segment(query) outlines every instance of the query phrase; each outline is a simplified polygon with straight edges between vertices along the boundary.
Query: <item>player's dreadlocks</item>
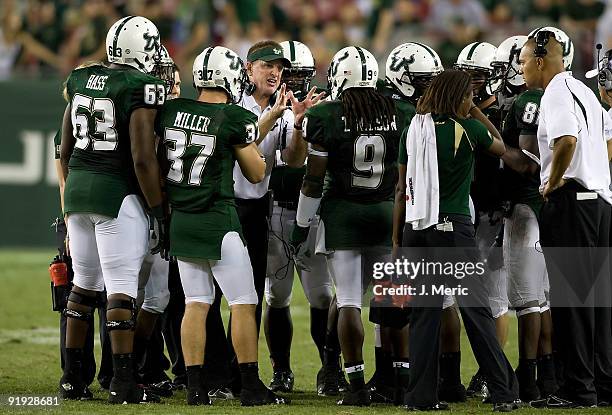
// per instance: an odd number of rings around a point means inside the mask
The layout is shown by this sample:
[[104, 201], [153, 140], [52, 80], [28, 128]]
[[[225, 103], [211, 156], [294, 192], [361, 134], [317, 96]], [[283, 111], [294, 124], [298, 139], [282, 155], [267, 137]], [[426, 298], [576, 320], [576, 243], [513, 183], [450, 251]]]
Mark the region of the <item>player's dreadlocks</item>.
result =
[[395, 113], [395, 106], [391, 98], [384, 96], [373, 88], [351, 88], [342, 92], [339, 99], [342, 102], [343, 112], [346, 118], [347, 127], [352, 130], [372, 130], [376, 127], [389, 127], [393, 121]]
[[434, 78], [430, 85], [418, 102], [417, 107], [417, 113], [421, 114], [432, 113], [451, 116], [461, 118], [460, 111], [461, 106], [464, 100], [469, 94], [472, 87], [471, 81], [471, 77], [467, 72], [455, 70], [445, 70], [441, 74]]

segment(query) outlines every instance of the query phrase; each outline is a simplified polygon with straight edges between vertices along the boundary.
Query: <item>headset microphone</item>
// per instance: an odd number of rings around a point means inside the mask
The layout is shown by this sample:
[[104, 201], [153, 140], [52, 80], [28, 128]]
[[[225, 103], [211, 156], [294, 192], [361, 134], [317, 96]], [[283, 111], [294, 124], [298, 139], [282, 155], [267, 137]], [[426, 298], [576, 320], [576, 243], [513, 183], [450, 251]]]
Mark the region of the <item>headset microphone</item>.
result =
[[602, 49], [602, 45], [598, 43], [596, 47], [598, 51], [598, 55], [597, 64], [599, 68], [598, 77], [598, 84], [602, 87], [607, 91], [612, 91], [612, 69], [610, 66], [610, 60], [612, 57], [612, 49], [605, 52], [603, 60], [604, 60], [603, 64], [600, 58], [600, 50]]

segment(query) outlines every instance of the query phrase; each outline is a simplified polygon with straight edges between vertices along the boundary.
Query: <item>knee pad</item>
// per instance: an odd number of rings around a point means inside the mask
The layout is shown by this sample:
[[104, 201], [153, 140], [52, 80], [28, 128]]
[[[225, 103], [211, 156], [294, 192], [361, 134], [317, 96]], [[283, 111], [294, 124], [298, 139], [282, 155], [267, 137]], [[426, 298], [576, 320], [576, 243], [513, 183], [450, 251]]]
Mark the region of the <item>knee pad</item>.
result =
[[66, 308], [62, 311], [63, 315], [68, 318], [72, 318], [83, 321], [91, 322], [93, 309], [98, 306], [98, 296], [89, 296], [73, 291], [71, 291], [68, 297], [68, 302], [70, 302], [84, 306], [90, 309], [87, 311], [83, 311]]
[[135, 299], [131, 298], [130, 300], [125, 300], [109, 299], [107, 303], [107, 311], [114, 309], [126, 309], [131, 311], [131, 316], [129, 320], [107, 320], [106, 325], [108, 331], [119, 330], [133, 330], [135, 326], [135, 322], [136, 318], [135, 313], [136, 306]]
[[521, 317], [529, 314], [536, 313], [541, 313], [541, 307], [539, 306], [535, 306], [531, 307], [517, 307], [515, 308], [517, 317]]

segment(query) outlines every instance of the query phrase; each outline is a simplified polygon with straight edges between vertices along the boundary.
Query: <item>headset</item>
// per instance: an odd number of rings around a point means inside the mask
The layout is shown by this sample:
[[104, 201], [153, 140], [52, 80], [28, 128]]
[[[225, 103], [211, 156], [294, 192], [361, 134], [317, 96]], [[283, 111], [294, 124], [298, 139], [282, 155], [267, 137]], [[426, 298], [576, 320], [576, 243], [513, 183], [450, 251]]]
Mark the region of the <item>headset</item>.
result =
[[601, 65], [603, 60], [601, 68], [598, 73], [598, 84], [602, 87], [607, 91], [612, 91], [612, 71], [611, 67], [612, 53], [612, 49], [605, 52], [603, 59], [600, 60], [599, 54], [603, 46], [600, 43], [596, 45], [598, 57], [597, 58], [598, 65]]
[[548, 44], [550, 37], [555, 37], [555, 34], [553, 32], [545, 30], [541, 30], [536, 33], [535, 37], [535, 41], [534, 56], [543, 58], [547, 55], [546, 45]]

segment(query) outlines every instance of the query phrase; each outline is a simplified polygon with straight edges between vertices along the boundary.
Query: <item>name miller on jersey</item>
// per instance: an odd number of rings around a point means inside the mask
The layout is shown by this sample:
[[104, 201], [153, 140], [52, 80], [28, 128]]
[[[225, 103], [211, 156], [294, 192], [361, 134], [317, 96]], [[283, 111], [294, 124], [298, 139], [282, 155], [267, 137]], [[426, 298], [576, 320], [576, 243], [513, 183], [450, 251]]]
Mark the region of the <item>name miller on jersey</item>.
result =
[[109, 76], [95, 75], [91, 75], [88, 80], [86, 86], [87, 89], [99, 90], [100, 91], [104, 90], [105, 86], [105, 84]]
[[174, 127], [176, 127], [193, 130], [201, 132], [208, 132], [208, 128], [211, 121], [212, 120], [208, 117], [200, 115], [197, 116], [193, 114], [185, 112], [177, 112], [176, 117], [174, 123]]

